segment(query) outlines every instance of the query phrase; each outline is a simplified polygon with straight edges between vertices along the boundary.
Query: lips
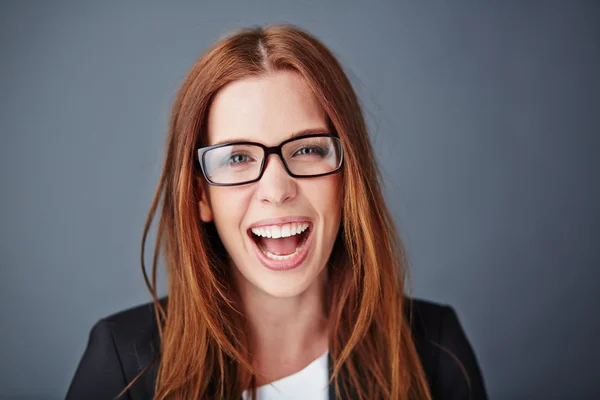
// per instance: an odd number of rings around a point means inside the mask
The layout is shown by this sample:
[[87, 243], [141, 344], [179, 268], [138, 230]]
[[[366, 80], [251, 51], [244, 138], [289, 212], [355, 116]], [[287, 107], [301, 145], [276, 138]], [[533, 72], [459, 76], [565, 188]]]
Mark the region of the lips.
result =
[[308, 255], [312, 238], [313, 225], [307, 218], [293, 217], [286, 217], [273, 220], [264, 220], [248, 229], [248, 234], [250, 239], [255, 253], [260, 262], [266, 267], [272, 270], [280, 271], [293, 269], [301, 265]]

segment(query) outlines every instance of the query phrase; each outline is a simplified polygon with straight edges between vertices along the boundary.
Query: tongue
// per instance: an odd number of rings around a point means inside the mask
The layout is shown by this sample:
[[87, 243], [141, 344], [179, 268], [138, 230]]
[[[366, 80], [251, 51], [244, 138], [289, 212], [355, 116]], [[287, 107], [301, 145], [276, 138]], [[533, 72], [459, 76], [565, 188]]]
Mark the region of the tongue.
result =
[[293, 236], [279, 238], [277, 239], [261, 237], [259, 239], [259, 243], [263, 249], [271, 253], [278, 255], [286, 255], [291, 254], [295, 252], [300, 243], [300, 239], [301, 235], [291, 235]]

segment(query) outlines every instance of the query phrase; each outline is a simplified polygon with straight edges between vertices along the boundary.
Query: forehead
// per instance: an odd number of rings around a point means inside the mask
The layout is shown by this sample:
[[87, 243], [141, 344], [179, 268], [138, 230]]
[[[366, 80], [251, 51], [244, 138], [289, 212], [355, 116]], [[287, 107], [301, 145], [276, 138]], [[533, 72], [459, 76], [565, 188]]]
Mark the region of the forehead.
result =
[[208, 116], [208, 145], [230, 141], [244, 140], [253, 141], [269, 145], [275, 145], [301, 131], [316, 129], [326, 130], [327, 126], [324, 111], [302, 76], [295, 72], [287, 71], [280, 71], [259, 76], [245, 78], [228, 84], [218, 92], [213, 101]]

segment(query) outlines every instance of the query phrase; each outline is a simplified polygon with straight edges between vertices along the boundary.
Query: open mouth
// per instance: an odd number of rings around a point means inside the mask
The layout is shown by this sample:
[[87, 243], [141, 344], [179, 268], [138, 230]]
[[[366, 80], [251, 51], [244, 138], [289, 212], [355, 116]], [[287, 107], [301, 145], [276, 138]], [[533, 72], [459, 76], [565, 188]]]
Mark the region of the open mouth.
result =
[[295, 260], [298, 256], [302, 254], [306, 244], [312, 232], [312, 223], [307, 222], [296, 222], [277, 225], [272, 225], [256, 227], [249, 229], [248, 233], [254, 243], [259, 251], [264, 257], [272, 262], [282, 262]]

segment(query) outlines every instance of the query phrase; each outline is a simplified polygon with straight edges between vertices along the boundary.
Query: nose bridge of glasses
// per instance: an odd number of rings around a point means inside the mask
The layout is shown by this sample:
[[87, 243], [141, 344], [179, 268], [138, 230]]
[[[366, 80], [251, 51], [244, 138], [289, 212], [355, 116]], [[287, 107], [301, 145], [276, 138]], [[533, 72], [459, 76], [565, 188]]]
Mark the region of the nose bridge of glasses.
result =
[[270, 163], [270, 160], [274, 159], [270, 156], [275, 156], [276, 161], [275, 164], [280, 164], [280, 167], [285, 174], [289, 174], [283, 154], [281, 146], [272, 147], [264, 148], [263, 172], [265, 174]]

